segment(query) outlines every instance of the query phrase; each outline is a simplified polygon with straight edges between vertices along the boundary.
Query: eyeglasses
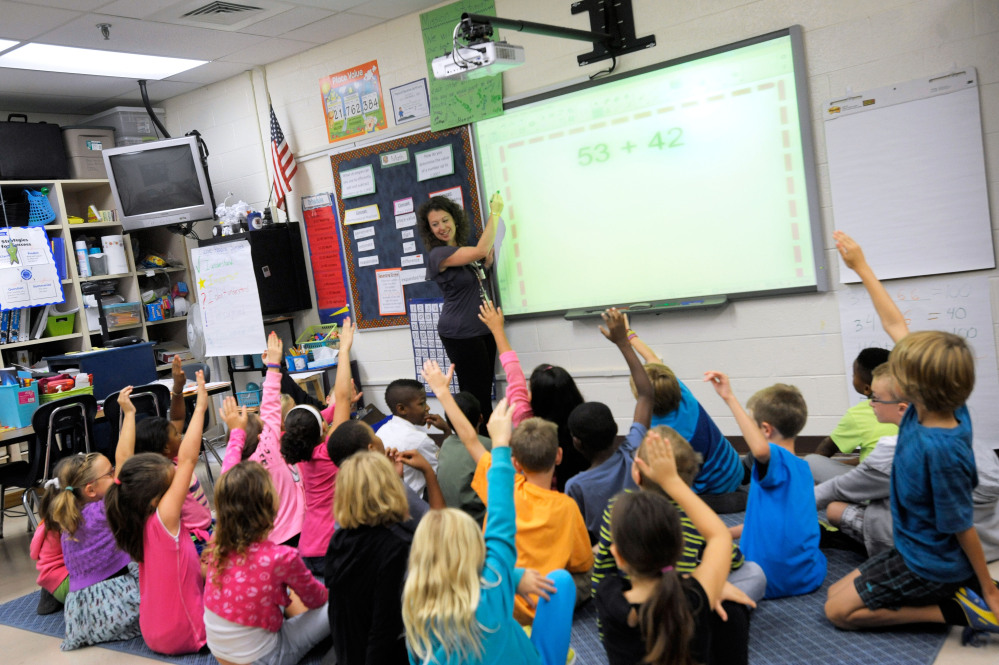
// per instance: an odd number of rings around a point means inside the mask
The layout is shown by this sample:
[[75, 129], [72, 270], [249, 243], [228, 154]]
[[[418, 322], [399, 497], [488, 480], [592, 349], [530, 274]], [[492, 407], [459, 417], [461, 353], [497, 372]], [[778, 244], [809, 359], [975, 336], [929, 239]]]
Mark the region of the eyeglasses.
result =
[[96, 480], [99, 480], [104, 478], [105, 477], [113, 477], [115, 471], [115, 467], [111, 466], [109, 471], [97, 477]]
[[896, 404], [905, 403], [905, 400], [887, 400], [879, 399], [871, 397], [869, 401], [873, 404], [875, 403], [882, 404]]

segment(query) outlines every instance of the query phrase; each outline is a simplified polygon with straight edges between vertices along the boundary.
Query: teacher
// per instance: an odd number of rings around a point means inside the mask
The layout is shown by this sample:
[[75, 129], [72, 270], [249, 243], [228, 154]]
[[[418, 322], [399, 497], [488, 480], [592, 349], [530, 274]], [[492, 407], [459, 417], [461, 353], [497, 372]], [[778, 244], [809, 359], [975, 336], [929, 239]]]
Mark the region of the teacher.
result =
[[442, 196], [433, 196], [418, 209], [419, 228], [424, 247], [428, 252], [426, 279], [434, 281], [442, 291], [444, 300], [438, 323], [438, 333], [450, 361], [454, 364], [460, 390], [472, 393], [480, 403], [483, 423], [487, 422], [492, 411], [491, 396], [496, 354], [496, 343], [491, 333], [478, 317], [481, 301], [489, 299], [485, 271], [492, 266], [494, 255], [493, 248], [498, 220], [505, 204], [498, 191], [490, 200], [490, 215], [481, 236], [475, 245], [466, 246], [471, 229], [463, 209], [450, 199]]

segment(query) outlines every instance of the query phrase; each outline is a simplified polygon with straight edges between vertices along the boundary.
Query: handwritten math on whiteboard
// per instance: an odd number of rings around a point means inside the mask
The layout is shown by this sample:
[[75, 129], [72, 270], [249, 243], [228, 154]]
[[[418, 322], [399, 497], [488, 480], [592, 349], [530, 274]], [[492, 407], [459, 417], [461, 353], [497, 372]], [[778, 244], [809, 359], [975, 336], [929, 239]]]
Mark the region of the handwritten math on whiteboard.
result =
[[[976, 443], [986, 442], [993, 448], [999, 448], [999, 410], [993, 408], [999, 398], [999, 372], [996, 365], [996, 348], [991, 303], [991, 280], [985, 275], [952, 275], [892, 280], [884, 283], [888, 292], [902, 313], [910, 330], [939, 330], [959, 335], [967, 341], [975, 356], [976, 384], [968, 404], [971, 414]], [[840, 313], [845, 366], [850, 372], [857, 354], [866, 347], [893, 348], [893, 343], [884, 331], [865, 288], [860, 285], [847, 285], [837, 291]], [[850, 387], [850, 403], [855, 403], [863, 398]]]

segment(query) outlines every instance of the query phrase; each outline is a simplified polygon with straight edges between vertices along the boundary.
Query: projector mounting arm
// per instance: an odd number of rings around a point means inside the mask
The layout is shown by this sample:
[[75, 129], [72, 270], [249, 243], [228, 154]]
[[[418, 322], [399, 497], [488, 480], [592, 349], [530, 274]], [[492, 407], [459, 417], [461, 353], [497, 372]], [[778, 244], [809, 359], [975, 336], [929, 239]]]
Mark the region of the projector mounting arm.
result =
[[588, 12], [592, 30], [587, 31], [547, 24], [476, 14], [463, 13], [458, 29], [466, 42], [473, 44], [489, 41], [495, 27], [533, 34], [591, 42], [595, 48], [589, 53], [577, 56], [578, 65], [583, 66], [639, 50], [655, 46], [655, 36], [651, 35], [641, 38], [636, 38], [631, 0], [581, 0], [571, 4], [572, 14]]

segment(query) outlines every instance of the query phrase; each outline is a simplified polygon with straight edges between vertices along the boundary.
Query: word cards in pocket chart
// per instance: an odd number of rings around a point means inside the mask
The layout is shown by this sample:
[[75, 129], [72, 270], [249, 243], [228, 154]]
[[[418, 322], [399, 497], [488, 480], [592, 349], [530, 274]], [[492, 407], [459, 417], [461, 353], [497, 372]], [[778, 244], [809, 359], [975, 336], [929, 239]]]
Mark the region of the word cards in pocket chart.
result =
[[[422, 379], [422, 372], [424, 360], [436, 360], [445, 374], [451, 362], [448, 357], [438, 334], [437, 329], [441, 309], [443, 305], [443, 298], [415, 298], [408, 301], [408, 311], [413, 349], [416, 379], [422, 382], [428, 396], [435, 396], [428, 384]], [[453, 376], [450, 387], [452, 394], [459, 391], [457, 376]]]
[[[999, 375], [997, 371], [994, 327], [991, 307], [993, 280], [983, 275], [946, 275], [885, 281], [885, 287], [905, 318], [910, 331], [937, 330], [953, 333], [965, 339], [974, 353], [976, 376], [975, 388], [968, 402], [971, 412], [976, 442], [987, 441], [992, 448], [999, 448], [999, 409], [993, 408], [999, 399]], [[845, 366], [849, 372], [858, 353], [866, 347], [893, 348], [893, 342], [884, 331], [868, 294], [862, 285], [848, 285], [837, 291], [839, 304]], [[850, 403], [856, 403], [860, 398], [850, 386]]]

